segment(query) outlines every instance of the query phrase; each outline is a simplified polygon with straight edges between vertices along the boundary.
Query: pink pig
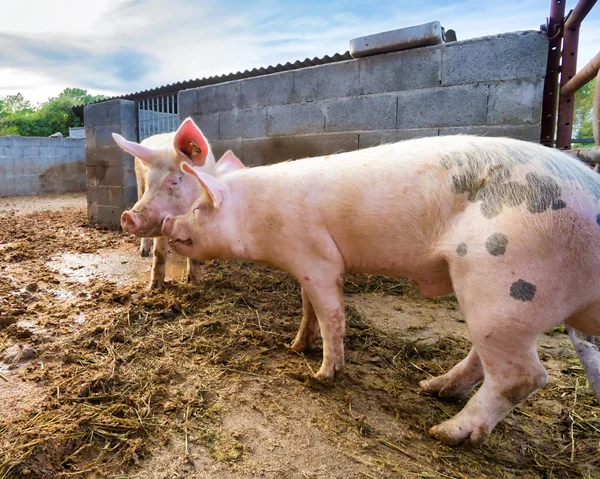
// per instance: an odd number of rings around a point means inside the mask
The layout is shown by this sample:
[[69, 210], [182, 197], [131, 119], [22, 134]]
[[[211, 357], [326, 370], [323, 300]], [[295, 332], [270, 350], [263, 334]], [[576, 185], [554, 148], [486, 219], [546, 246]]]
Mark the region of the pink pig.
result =
[[[345, 325], [342, 283], [344, 273], [372, 273], [412, 279], [425, 297], [455, 292], [466, 319], [473, 346], [467, 357], [444, 375], [419, 383], [424, 391], [444, 397], [464, 398], [482, 383], [460, 413], [431, 429], [431, 433], [447, 445], [483, 442], [497, 424], [510, 410], [547, 382], [548, 376], [535, 351], [538, 335], [562, 321], [590, 335], [600, 334], [600, 176], [560, 151], [512, 139], [457, 136], [419, 139], [347, 153], [234, 171], [219, 180], [182, 164], [183, 169], [197, 177], [205, 192], [184, 216], [164, 218], [162, 231], [176, 252], [197, 259], [234, 259], [261, 262], [288, 271], [298, 279], [302, 287], [303, 319], [292, 347], [300, 352], [311, 345], [320, 331], [323, 338], [323, 361], [317, 378], [333, 378], [344, 366], [343, 340]], [[216, 164], [232, 171], [240, 167], [230, 152]]]
[[[141, 247], [141, 256], [148, 256], [150, 251], [150, 241], [154, 236], [153, 262], [150, 289], [159, 288], [164, 284], [167, 247], [167, 240], [161, 236], [160, 229], [165, 215], [183, 215], [200, 195], [201, 189], [194, 178], [181, 172], [180, 165], [184, 162], [207, 174], [214, 174], [215, 160], [208, 142], [191, 118], [187, 118], [180, 126], [176, 132], [155, 135], [144, 140], [139, 144], [125, 139], [120, 135], [113, 133], [114, 140], [122, 148], [135, 156], [135, 169], [138, 188], [138, 201], [131, 210], [125, 211], [120, 218], [123, 230], [142, 238]], [[199, 282], [201, 278], [198, 261], [188, 260], [188, 277], [194, 282]]]

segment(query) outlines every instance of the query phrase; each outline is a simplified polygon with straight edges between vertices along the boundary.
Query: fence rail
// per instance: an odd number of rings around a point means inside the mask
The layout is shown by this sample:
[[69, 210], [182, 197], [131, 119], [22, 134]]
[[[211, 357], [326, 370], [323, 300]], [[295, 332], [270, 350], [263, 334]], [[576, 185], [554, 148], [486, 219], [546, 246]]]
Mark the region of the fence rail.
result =
[[[542, 111], [542, 126], [541, 143], [551, 147], [555, 146], [562, 150], [570, 150], [573, 142], [572, 134], [575, 100], [575, 93], [593, 79], [597, 74], [600, 79], [600, 53], [579, 72], [576, 71], [579, 34], [581, 23], [594, 6], [597, 0], [579, 0], [575, 8], [565, 16], [565, 0], [551, 0], [550, 18], [546, 27], [549, 38], [549, 50], [546, 80], [544, 90], [544, 101]], [[600, 81], [596, 81], [593, 113], [594, 135], [596, 146], [600, 146]], [[560, 73], [560, 83], [557, 79]]]
[[177, 94], [171, 94], [169, 95], [163, 95], [137, 100], [138, 122], [138, 141], [141, 141], [155, 134], [166, 133], [174, 131], [178, 128], [179, 118]]

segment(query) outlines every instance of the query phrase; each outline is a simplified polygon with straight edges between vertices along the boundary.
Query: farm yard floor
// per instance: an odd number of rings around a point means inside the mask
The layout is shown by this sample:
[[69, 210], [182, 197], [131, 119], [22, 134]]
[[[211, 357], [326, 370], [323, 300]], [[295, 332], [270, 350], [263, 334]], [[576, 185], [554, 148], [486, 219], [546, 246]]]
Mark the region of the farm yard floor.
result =
[[[251, 264], [215, 262], [205, 264], [205, 283], [197, 287], [173, 278], [161, 292], [146, 292], [151, 259], [137, 257], [137, 240], [120, 232], [93, 228], [87, 225], [84, 197], [46, 199], [32, 210], [31, 199], [0, 199], [0, 394], [0, 477], [47, 478], [59, 477], [200, 478], [559, 478], [600, 477], [600, 412], [566, 335], [556, 331], [541, 338], [539, 353], [550, 374], [550, 384], [503, 420], [483, 447], [446, 448], [427, 434], [428, 428], [458, 412], [462, 405], [425, 395], [417, 388], [420, 379], [446, 371], [467, 354], [469, 347], [465, 325], [453, 297], [422, 299], [410, 284], [378, 277], [349, 276], [345, 285], [347, 303], [346, 372], [333, 383], [322, 383], [311, 378], [321, 361], [320, 343], [303, 356], [288, 349], [299, 325], [301, 310], [299, 285], [287, 274]], [[179, 259], [171, 265], [171, 276], [182, 277], [184, 267]]]

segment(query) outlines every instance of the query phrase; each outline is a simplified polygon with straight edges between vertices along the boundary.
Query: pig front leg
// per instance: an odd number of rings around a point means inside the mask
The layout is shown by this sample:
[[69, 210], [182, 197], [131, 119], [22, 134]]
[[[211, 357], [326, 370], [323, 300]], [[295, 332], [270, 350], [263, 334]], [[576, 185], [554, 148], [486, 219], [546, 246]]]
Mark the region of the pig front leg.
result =
[[143, 257], [148, 257], [150, 253], [152, 245], [152, 238], [142, 238], [140, 248], [140, 255]]
[[164, 237], [154, 238], [153, 261], [150, 284], [148, 289], [159, 289], [163, 287], [165, 278], [166, 259], [168, 247], [168, 238]]
[[303, 315], [300, 327], [296, 336], [290, 348], [298, 352], [301, 352], [311, 347], [318, 337], [319, 335], [319, 328], [318, 319], [313, 306], [304, 288], [302, 288], [302, 295]]
[[205, 263], [202, 261], [189, 258], [187, 260], [187, 280], [194, 284], [201, 284], [203, 280], [202, 268], [200, 267]]
[[[337, 373], [342, 371], [344, 367], [344, 348], [343, 341], [345, 329], [345, 316], [342, 289], [342, 276], [340, 274], [321, 281], [312, 280], [307, 275], [301, 283], [303, 291], [314, 309], [323, 340], [323, 361], [320, 369], [314, 376], [319, 379], [334, 379]], [[309, 321], [306, 321], [304, 330], [299, 332], [305, 339], [310, 337]]]

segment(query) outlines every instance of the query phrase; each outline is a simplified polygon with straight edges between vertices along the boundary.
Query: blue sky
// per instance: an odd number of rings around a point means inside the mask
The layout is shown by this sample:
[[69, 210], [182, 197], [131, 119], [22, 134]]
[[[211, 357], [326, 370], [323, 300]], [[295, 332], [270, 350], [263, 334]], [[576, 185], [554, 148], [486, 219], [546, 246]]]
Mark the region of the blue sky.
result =
[[[494, 0], [435, 1], [379, 0], [316, 1], [266, 0], [249, 1], [137, 0], [17, 0], [4, 7], [0, 22], [0, 96], [20, 92], [33, 101], [40, 102], [70, 86], [85, 88], [92, 92], [112, 95], [144, 90], [169, 83], [227, 73], [317, 56], [346, 52], [351, 38], [438, 20], [447, 29], [455, 29], [459, 40], [519, 30], [538, 29], [549, 14], [550, 0], [524, 0], [517, 2]], [[600, 6], [596, 6], [584, 23], [580, 38], [579, 68], [600, 51]], [[567, 0], [567, 10], [574, 8], [576, 2]]]

